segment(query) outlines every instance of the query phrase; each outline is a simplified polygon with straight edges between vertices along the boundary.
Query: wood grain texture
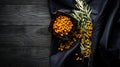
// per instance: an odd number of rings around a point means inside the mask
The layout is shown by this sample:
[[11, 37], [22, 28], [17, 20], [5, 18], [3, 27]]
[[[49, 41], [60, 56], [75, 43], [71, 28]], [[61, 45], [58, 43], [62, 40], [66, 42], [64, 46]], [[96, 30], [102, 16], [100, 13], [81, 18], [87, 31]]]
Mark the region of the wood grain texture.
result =
[[50, 22], [50, 18], [48, 6], [47, 4], [48, 4], [47, 0], [23, 0], [25, 1], [19, 0], [11, 0], [13, 1], [7, 0], [1, 0], [0, 3], [1, 3], [0, 8], [0, 61], [3, 63], [0, 63], [0, 67], [2, 67], [3, 64], [4, 66], [5, 67], [49, 67], [49, 57], [50, 49], [51, 39], [51, 35], [48, 31], [48, 26]]
[[48, 9], [47, 6], [35, 5], [3, 5], [5, 6], [2, 5], [0, 9], [1, 10], [0, 13], [0, 19], [1, 17], [0, 22], [1, 22], [0, 25], [47, 25], [50, 23], [48, 22], [50, 18], [49, 15]]
[[20, 5], [18, 4], [23, 5], [34, 5], [32, 4], [37, 5], [45, 5], [47, 1], [48, 0], [0, 0], [0, 4], [5, 4], [9, 5], [7, 4], [12, 5]]

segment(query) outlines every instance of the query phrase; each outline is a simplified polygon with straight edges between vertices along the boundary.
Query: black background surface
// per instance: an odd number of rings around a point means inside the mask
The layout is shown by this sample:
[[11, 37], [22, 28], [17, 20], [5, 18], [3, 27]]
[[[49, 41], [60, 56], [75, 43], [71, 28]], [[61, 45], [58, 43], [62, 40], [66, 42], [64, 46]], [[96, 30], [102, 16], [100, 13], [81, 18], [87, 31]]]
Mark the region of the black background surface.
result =
[[48, 29], [48, 27], [50, 20], [49, 12], [48, 8], [48, 4], [47, 0], [0, 0], [0, 67], [49, 67], [49, 49], [51, 37], [50, 34], [47, 29]]

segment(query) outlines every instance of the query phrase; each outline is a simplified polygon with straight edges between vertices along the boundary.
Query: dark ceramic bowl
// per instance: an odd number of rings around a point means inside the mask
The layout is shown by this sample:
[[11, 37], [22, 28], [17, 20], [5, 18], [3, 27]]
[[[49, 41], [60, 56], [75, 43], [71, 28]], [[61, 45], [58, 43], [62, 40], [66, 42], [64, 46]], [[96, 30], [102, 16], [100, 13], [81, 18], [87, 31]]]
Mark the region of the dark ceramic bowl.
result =
[[[59, 38], [66, 40], [70, 38], [74, 31], [75, 32], [78, 28], [78, 21], [74, 18], [68, 14], [61, 12], [58, 11], [55, 15], [51, 22], [50, 23], [49, 28], [48, 29], [50, 33], [51, 31], [51, 33]], [[53, 28], [54, 21], [57, 20], [55, 19], [61, 15], [64, 16], [66, 16], [71, 19], [69, 20], [72, 22], [73, 26], [71, 30], [68, 34], [69, 35], [60, 36], [60, 34], [56, 33]]]

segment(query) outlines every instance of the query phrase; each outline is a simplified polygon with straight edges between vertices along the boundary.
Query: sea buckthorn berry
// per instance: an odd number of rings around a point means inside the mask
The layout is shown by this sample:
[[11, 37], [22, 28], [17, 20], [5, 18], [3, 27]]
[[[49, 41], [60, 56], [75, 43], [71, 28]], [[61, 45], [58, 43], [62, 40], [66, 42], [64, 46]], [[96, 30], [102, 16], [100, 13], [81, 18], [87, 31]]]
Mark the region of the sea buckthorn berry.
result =
[[68, 35], [68, 34], [71, 30], [73, 26], [71, 19], [66, 16], [60, 15], [60, 16], [56, 18], [53, 24], [53, 28], [55, 32], [56, 33], [60, 35], [61, 36]]
[[75, 53], [76, 57], [78, 54], [79, 53]]
[[76, 60], [79, 60], [79, 57], [77, 57]]
[[70, 47], [68, 44], [65, 48], [65, 49], [69, 49]]
[[79, 58], [79, 60], [84, 60], [81, 58]]

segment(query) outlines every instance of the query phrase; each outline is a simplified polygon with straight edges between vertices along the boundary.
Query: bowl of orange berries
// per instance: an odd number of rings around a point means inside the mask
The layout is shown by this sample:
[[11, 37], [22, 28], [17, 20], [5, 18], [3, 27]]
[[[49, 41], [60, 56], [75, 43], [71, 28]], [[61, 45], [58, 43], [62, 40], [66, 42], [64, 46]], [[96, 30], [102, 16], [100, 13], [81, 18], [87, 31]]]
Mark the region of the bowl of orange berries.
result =
[[56, 36], [63, 39], [67, 39], [70, 38], [71, 34], [75, 31], [78, 25], [78, 21], [72, 17], [68, 14], [61, 12], [58, 11], [55, 15], [51, 22], [50, 23], [49, 27], [49, 31]]

